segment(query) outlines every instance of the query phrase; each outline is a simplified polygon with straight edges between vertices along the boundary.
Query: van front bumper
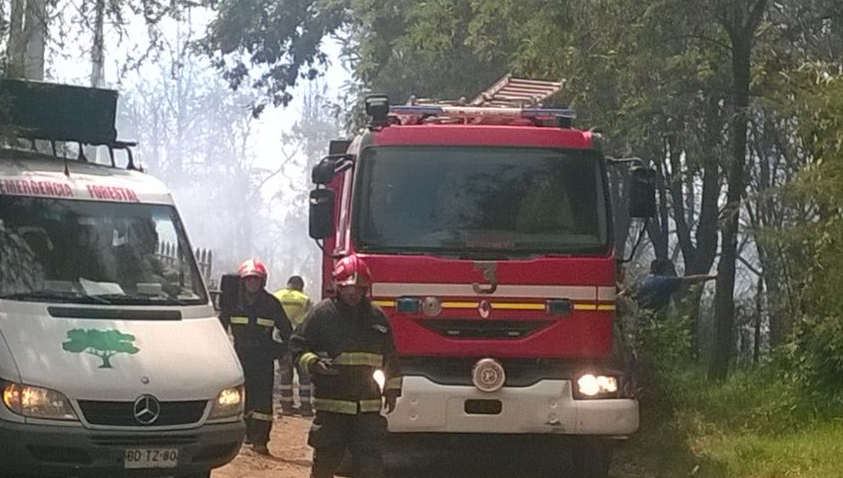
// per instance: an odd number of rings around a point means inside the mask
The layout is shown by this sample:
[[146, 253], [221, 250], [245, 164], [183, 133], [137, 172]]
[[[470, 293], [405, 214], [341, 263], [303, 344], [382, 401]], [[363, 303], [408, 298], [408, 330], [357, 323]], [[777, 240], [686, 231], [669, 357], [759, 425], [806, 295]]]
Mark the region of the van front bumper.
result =
[[[51, 476], [72, 477], [125, 477], [176, 476], [202, 473], [230, 462], [238, 453], [245, 433], [245, 425], [243, 421], [220, 424], [208, 424], [194, 429], [171, 431], [126, 431], [92, 430], [77, 426], [61, 426], [22, 424], [0, 420], [0, 475], [21, 474], [43, 477]], [[178, 449], [178, 465], [174, 468], [125, 469], [124, 460], [128, 448], [143, 449]]]
[[621, 438], [628, 436], [637, 430], [639, 425], [639, 403], [633, 399], [611, 399], [577, 400], [572, 397], [570, 380], [547, 379], [527, 387], [505, 387], [489, 394], [472, 386], [442, 385], [420, 376], [404, 376], [402, 394], [395, 409], [388, 417], [389, 431], [396, 433], [477, 433], [586, 435]]

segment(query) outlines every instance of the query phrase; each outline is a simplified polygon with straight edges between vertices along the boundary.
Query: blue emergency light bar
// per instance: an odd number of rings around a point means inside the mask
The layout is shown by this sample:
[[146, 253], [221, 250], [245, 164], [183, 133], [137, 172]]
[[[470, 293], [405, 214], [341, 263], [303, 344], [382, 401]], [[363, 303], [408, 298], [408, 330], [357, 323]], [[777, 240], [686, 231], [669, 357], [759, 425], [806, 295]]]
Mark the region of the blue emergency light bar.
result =
[[506, 118], [553, 119], [560, 118], [572, 120], [577, 118], [574, 110], [557, 108], [528, 108], [506, 107], [461, 106], [439, 105], [409, 105], [407, 106], [390, 106], [389, 113], [396, 116], [428, 116], [464, 118], [479, 118], [484, 117], [491, 118], [495, 117]]

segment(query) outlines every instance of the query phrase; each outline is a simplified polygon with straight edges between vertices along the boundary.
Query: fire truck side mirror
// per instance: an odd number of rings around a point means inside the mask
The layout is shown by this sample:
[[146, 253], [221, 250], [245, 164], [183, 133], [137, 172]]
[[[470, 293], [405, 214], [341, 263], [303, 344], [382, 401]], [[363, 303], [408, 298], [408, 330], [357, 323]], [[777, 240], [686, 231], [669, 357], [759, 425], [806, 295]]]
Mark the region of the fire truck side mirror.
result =
[[336, 162], [336, 158], [326, 157], [312, 168], [311, 176], [313, 184], [322, 185], [329, 184], [333, 179]]
[[215, 305], [218, 310], [229, 312], [234, 309], [239, 299], [240, 281], [239, 275], [235, 273], [229, 273], [222, 276], [220, 282], [220, 291]]
[[653, 217], [656, 213], [655, 190], [655, 181], [656, 173], [654, 169], [638, 165], [632, 165], [630, 169], [629, 213], [632, 218], [646, 218]]
[[335, 196], [333, 191], [329, 189], [315, 189], [310, 192], [309, 209], [309, 234], [312, 239], [324, 239], [334, 235], [334, 208]]

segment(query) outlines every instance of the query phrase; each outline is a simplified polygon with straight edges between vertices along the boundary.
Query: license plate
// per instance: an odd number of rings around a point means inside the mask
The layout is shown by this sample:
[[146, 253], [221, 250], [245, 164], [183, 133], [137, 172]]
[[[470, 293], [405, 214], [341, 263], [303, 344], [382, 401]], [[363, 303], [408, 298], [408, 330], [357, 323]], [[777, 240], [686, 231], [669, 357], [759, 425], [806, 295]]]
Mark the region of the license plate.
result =
[[124, 468], [129, 469], [152, 468], [172, 468], [177, 466], [179, 453], [177, 448], [130, 448], [125, 450]]

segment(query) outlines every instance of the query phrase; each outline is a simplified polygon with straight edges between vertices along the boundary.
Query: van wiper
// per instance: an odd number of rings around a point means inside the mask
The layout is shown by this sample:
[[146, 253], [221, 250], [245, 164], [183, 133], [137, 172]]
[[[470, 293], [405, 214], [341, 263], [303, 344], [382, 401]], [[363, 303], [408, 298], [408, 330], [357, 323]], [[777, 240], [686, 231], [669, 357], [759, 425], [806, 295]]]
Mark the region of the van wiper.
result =
[[43, 290], [39, 291], [34, 291], [0, 295], [0, 299], [35, 302], [42, 301], [55, 301], [67, 303], [106, 304], [112, 304], [109, 300], [101, 297], [70, 291], [58, 291]]
[[97, 297], [102, 298], [113, 304], [130, 305], [186, 305], [185, 301], [169, 297], [144, 295], [138, 294], [98, 294]]

